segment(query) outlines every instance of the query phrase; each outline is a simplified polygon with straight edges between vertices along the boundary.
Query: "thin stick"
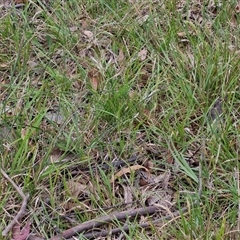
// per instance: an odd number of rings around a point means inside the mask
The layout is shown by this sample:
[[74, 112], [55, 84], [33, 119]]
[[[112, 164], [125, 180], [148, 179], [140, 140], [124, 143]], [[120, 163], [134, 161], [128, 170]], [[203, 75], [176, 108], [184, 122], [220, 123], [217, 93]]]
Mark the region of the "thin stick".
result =
[[62, 232], [62, 234], [57, 235], [54, 237], [50, 239], [53, 240], [59, 240], [63, 238], [69, 238], [78, 233], [91, 229], [95, 228], [107, 223], [112, 222], [116, 220], [122, 220], [128, 218], [135, 217], [139, 215], [149, 215], [154, 213], [158, 211], [158, 207], [156, 206], [149, 206], [151, 207], [141, 208], [120, 212], [114, 213], [106, 216], [100, 217], [94, 220], [87, 221], [74, 227], [73, 227]]
[[[187, 207], [185, 207], [178, 211], [174, 212], [170, 215], [165, 216], [146, 223], [144, 223], [136, 224], [136, 227], [144, 228], [148, 228], [149, 227], [157, 224], [160, 223], [165, 220], [170, 220], [170, 221], [162, 226], [161, 225], [161, 229], [171, 222], [175, 220], [181, 216], [181, 214], [186, 214], [187, 212]], [[126, 223], [123, 227], [113, 229], [109, 232], [108, 230], [97, 231], [93, 231], [82, 235], [82, 237], [86, 238], [87, 239], [95, 239], [98, 237], [106, 237], [106, 236], [115, 234], [123, 231], [128, 232], [129, 230], [132, 226], [128, 226]], [[30, 235], [28, 239], [31, 240], [44, 240], [44, 239], [37, 237], [33, 235]], [[60, 239], [59, 236], [56, 236], [51, 239]], [[69, 238], [70, 238], [76, 233], [72, 233], [74, 234], [68, 237]], [[81, 224], [82, 225], [85, 223]]]
[[[107, 230], [98, 231], [94, 231], [89, 233], [83, 234], [83, 237], [89, 239], [95, 239], [99, 237], [105, 237], [109, 235], [110, 234], [112, 235], [121, 232], [128, 232], [129, 230], [132, 226], [129, 226], [127, 225], [120, 228], [116, 228], [111, 230], [110, 232]], [[175, 220], [181, 216], [181, 215], [180, 211], [176, 211], [170, 215], [165, 216], [154, 220], [150, 222], [137, 224], [136, 227], [141, 228], [147, 228], [153, 225], [155, 225], [165, 220], [170, 220], [170, 222], [174, 221]], [[186, 212], [187, 208], [184, 208], [181, 210], [182, 214], [185, 212]], [[165, 224], [160, 228], [162, 228], [167, 224]]]
[[22, 198], [23, 200], [22, 205], [18, 213], [17, 214], [13, 219], [2, 232], [2, 236], [7, 236], [8, 234], [16, 223], [18, 223], [19, 220], [23, 215], [26, 209], [27, 203], [29, 198], [29, 194], [26, 195], [25, 196], [23, 192], [13, 181], [3, 170], [4, 169], [0, 169], [1, 173], [7, 181], [11, 183], [11, 184], [19, 194]]
[[17, 186], [11, 178], [6, 174], [2, 168], [0, 170], [1, 170], [1, 174], [4, 176], [7, 181], [11, 183], [11, 184], [19, 194], [22, 198], [25, 198], [25, 196], [21, 189]]

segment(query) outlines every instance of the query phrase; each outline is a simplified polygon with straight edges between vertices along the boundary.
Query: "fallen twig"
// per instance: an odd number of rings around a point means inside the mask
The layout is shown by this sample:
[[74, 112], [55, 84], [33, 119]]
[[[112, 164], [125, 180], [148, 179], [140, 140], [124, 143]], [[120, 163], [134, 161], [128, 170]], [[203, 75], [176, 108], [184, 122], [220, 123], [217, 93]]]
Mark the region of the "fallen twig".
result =
[[19, 194], [22, 198], [25, 198], [25, 196], [21, 189], [17, 186], [11, 178], [5, 173], [3, 169], [1, 169], [1, 173], [7, 181], [11, 183], [11, 184]]
[[[125, 225], [119, 228], [112, 229], [110, 232], [108, 230], [96, 231], [89, 232], [82, 235], [85, 239], [95, 239], [98, 237], [105, 237], [109, 235], [110, 234], [115, 234], [121, 232], [128, 232], [129, 230], [132, 226], [129, 226], [125, 224]], [[145, 228], [152, 226], [166, 220], [174, 221], [174, 220], [187, 212], [187, 207], [185, 207], [178, 211], [174, 212], [170, 215], [164, 216], [160, 218], [151, 221], [151, 220], [145, 223], [141, 223], [136, 225], [136, 227]], [[103, 218], [109, 219], [111, 220], [107, 222], [109, 222], [117, 219], [112, 216], [115, 215], [115, 217], [119, 214], [120, 214], [126, 217], [126, 212], [124, 212], [118, 213], [103, 217], [93, 220], [83, 223], [77, 226], [80, 230], [81, 227], [82, 232], [86, 230], [89, 230], [90, 228], [87, 229], [85, 225], [88, 223], [90, 227], [89, 222], [93, 222], [98, 223], [100, 224], [98, 226], [103, 224], [107, 221], [103, 222]], [[50, 240], [54, 240], [64, 238], [70, 238], [76, 233], [81, 233], [79, 232], [81, 231], [77, 232], [72, 231], [73, 234], [68, 236], [61, 234], [63, 235], [57, 235]], [[149, 214], [153, 213], [158, 209], [155, 207], [149, 207], [144, 210], [148, 209]], [[37, 237], [33, 235], [30, 235], [28, 239], [31, 240], [44, 240], [44, 239]], [[138, 210], [142, 210], [137, 212], [139, 214], [143, 209], [142, 208], [131, 211], [132, 213], [137, 211]], [[90, 226], [92, 227], [97, 227], [95, 224], [94, 226]], [[163, 227], [167, 224], [165, 224], [161, 227]], [[63, 233], [66, 232], [65, 230]], [[93, 225], [92, 223], [90, 224]]]
[[59, 240], [63, 238], [69, 238], [76, 234], [76, 233], [80, 233], [87, 230], [95, 228], [107, 223], [111, 222], [115, 220], [120, 220], [128, 218], [135, 217], [139, 215], [149, 215], [154, 213], [158, 210], [158, 206], [150, 206], [150, 207], [134, 209], [134, 210], [119, 212], [115, 213], [105, 216], [97, 218], [98, 219], [88, 221], [83, 223], [64, 231], [60, 234], [50, 239], [53, 240]]
[[25, 195], [22, 191], [14, 182], [3, 170], [4, 169], [0, 169], [1, 171], [1, 173], [6, 180], [11, 183], [11, 184], [22, 198], [23, 200], [22, 205], [19, 211], [15, 217], [13, 219], [2, 232], [2, 236], [7, 236], [8, 234], [12, 229], [15, 224], [18, 223], [19, 220], [23, 215], [25, 211], [29, 197], [29, 194]]
[[[109, 235], [110, 234], [115, 234], [121, 232], [128, 232], [131, 227], [132, 229], [132, 226], [125, 225], [120, 228], [116, 228], [111, 230], [110, 232], [107, 230], [98, 231], [94, 231], [89, 233], [83, 234], [83, 237], [87, 239], [95, 239], [99, 237], [105, 237]], [[161, 222], [165, 220], [167, 220], [171, 219], [172, 222], [173, 218], [173, 217], [177, 217], [181, 216], [181, 215], [180, 211], [176, 211], [170, 215], [165, 216], [146, 223], [141, 223], [136, 225], [136, 227], [145, 228], [152, 226]], [[187, 208], [186, 207], [181, 210], [182, 213], [186, 212]]]

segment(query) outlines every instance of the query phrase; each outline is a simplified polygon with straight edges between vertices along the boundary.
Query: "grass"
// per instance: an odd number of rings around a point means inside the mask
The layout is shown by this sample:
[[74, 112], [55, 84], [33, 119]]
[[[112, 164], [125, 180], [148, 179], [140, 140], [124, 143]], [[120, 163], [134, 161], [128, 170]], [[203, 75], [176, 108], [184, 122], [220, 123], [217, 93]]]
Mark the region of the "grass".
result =
[[[152, 163], [151, 174], [156, 177], [169, 170], [171, 176], [167, 182], [167, 194], [171, 207], [166, 207], [159, 196], [157, 203], [168, 209], [161, 211], [163, 216], [187, 206], [187, 212], [176, 218], [145, 230], [137, 227], [137, 221], [129, 222], [131, 226], [129, 233], [123, 233], [122, 239], [238, 239], [240, 230], [239, 193], [239, 109], [240, 105], [239, 82], [239, 14], [235, 10], [235, 1], [204, 1], [200, 4], [195, 1], [183, 1], [182, 5], [173, 1], [60, 1], [45, 4], [40, 1], [31, 1], [21, 9], [10, 8], [2, 12], [0, 20], [0, 88], [1, 166], [22, 190], [31, 195], [23, 221], [32, 220], [31, 231], [35, 234], [47, 239], [70, 226], [69, 218], [77, 224], [116, 211], [127, 210], [127, 206], [121, 205], [129, 197], [133, 207], [145, 205], [150, 193], [146, 186], [137, 185], [138, 172], [131, 173], [126, 180], [120, 179], [113, 184], [109, 181], [117, 169], [83, 172], [78, 170], [119, 159], [126, 160], [135, 155], [139, 157], [137, 164], [144, 164], [148, 160]], [[5, 228], [19, 209], [21, 200], [11, 185], [2, 177], [1, 182], [0, 208], [1, 228]], [[222, 102], [221, 116], [212, 123], [209, 115], [219, 98]], [[162, 188], [163, 183], [156, 183], [155, 192]], [[123, 223], [117, 222], [110, 227], [122, 227]], [[130, 186], [131, 192], [124, 192], [124, 186]], [[74, 183], [75, 192], [70, 186], [70, 180]], [[197, 194], [202, 183], [201, 195]]]

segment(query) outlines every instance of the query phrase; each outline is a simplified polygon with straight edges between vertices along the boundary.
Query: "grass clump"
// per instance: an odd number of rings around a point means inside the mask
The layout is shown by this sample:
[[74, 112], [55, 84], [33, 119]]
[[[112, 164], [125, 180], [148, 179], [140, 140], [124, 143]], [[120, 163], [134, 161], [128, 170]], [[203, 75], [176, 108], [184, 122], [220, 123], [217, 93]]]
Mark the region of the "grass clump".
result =
[[[47, 239], [72, 226], [113, 212], [155, 204], [161, 205], [160, 215], [165, 216], [180, 210], [177, 217], [154, 224], [148, 229], [139, 228], [139, 219], [129, 222], [130, 230], [114, 235], [126, 239], [139, 239], [139, 235], [147, 239], [238, 239], [239, 230], [239, 151], [239, 59], [238, 32], [239, 17], [233, 1], [216, 2], [210, 1], [128, 1], [55, 1], [29, 1], [23, 8], [7, 7], [0, 16], [0, 137], [1, 166], [22, 190], [31, 194], [22, 222], [32, 219], [31, 232]], [[20, 204], [19, 198], [5, 179], [1, 177], [0, 216], [3, 229], [16, 213], [16, 206]], [[155, 181], [153, 185], [142, 183], [142, 175], [146, 169]], [[123, 166], [114, 167], [115, 162], [122, 158], [125, 162], [135, 156], [136, 160]], [[125, 222], [117, 221], [109, 224], [109, 228], [122, 228]], [[130, 168], [114, 182], [113, 177], [123, 168]], [[160, 217], [156, 214], [150, 220]]]

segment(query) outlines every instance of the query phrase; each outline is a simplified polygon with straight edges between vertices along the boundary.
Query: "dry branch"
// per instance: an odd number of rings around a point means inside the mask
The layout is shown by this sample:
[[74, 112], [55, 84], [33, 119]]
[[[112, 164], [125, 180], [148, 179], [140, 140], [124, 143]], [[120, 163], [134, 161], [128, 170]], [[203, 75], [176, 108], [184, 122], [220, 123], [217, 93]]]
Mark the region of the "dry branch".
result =
[[[112, 229], [110, 233], [109, 232], [108, 230], [96, 231], [91, 232], [89, 233], [83, 234], [83, 237], [87, 239], [95, 239], [99, 237], [105, 237], [109, 235], [110, 234], [115, 234], [121, 232], [128, 232], [129, 230], [132, 226], [126, 225], [125, 225], [120, 228], [118, 228]], [[156, 219], [155, 220], [144, 223], [137, 224], [136, 227], [141, 228], [147, 228], [154, 225], [159, 223], [165, 220], [173, 219], [173, 217], [179, 217], [181, 213], [179, 211], [177, 211], [169, 215]], [[187, 208], [183, 208], [181, 211], [183, 213], [186, 212]]]
[[3, 170], [4, 169], [0, 169], [1, 171], [1, 173], [7, 181], [11, 183], [11, 184], [22, 198], [23, 199], [21, 208], [20, 209], [16, 216], [13, 219], [2, 232], [2, 236], [7, 236], [8, 234], [12, 229], [15, 224], [18, 223], [19, 220], [23, 215], [26, 209], [27, 203], [29, 198], [29, 194], [25, 195], [24, 194], [22, 191], [14, 182]]
[[134, 210], [119, 212], [115, 213], [105, 216], [97, 218], [98, 219], [88, 221], [83, 223], [64, 231], [60, 234], [50, 239], [53, 240], [59, 240], [63, 238], [69, 238], [76, 234], [76, 233], [80, 233], [87, 230], [95, 228], [107, 223], [112, 222], [116, 220], [122, 220], [128, 218], [135, 217], [139, 215], [149, 215], [155, 213], [158, 209], [158, 207], [154, 206], [150, 206], [150, 207], [134, 209]]
[[[50, 240], [55, 240], [65, 238], [70, 238], [77, 233], [79, 233], [104, 224], [107, 223], [106, 220], [109, 222], [116, 220], [120, 220], [120, 218], [116, 219], [116, 217], [120, 216], [124, 218], [130, 217], [129, 213], [127, 216], [127, 211], [123, 212], [112, 214], [108, 216], [101, 217], [97, 219], [86, 222], [83, 223], [77, 226], [78, 230], [82, 230], [74, 233], [73, 228], [69, 229], [65, 231], [60, 235], [55, 236]], [[154, 220], [149, 220], [148, 222], [144, 223], [136, 224], [136, 227], [145, 228], [152, 226], [153, 226], [167, 220], [174, 221], [174, 218], [175, 219], [179, 217], [187, 211], [187, 207], [185, 207], [178, 211], [174, 212], [170, 215], [165, 216], [158, 218]], [[107, 230], [98, 231], [94, 231], [87, 233], [83, 234], [82, 236], [87, 239], [95, 239], [98, 237], [105, 237], [109, 235], [110, 234], [115, 234], [123, 231], [128, 232], [129, 230], [132, 226], [129, 226], [125, 224], [125, 225], [119, 228], [112, 229], [110, 232]], [[128, 212], [130, 213], [132, 217], [139, 215], [142, 213], [149, 214], [156, 212], [159, 209], [156, 207], [150, 207], [146, 208], [142, 208], [130, 211]], [[33, 235], [30, 235], [28, 239], [31, 240], [44, 240], [44, 239], [37, 237]], [[66, 233], [68, 231], [69, 235], [67, 237]], [[105, 219], [105, 222], [102, 220]], [[95, 225], [98, 224], [100, 225]]]

